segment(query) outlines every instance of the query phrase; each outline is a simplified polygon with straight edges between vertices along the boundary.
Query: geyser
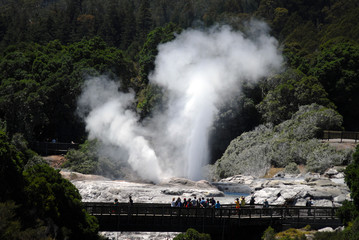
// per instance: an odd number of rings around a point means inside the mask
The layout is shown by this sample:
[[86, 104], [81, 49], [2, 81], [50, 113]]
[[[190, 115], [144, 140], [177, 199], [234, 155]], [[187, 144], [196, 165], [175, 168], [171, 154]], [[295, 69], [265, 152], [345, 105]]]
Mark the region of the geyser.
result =
[[236, 31], [227, 26], [219, 26], [206, 30], [187, 30], [178, 35], [173, 41], [162, 44], [158, 47], [159, 52], [155, 62], [155, 70], [150, 75], [150, 81], [164, 88], [168, 96], [168, 105], [165, 112], [156, 113], [154, 117], [146, 121], [146, 125], [139, 124], [137, 114], [128, 109], [134, 100], [133, 94], [118, 92], [116, 84], [107, 80], [103, 77], [88, 80], [79, 101], [79, 109], [85, 109], [89, 112], [85, 117], [86, 125], [90, 138], [98, 138], [105, 144], [113, 146], [113, 151], [118, 151], [118, 160], [127, 161], [134, 170], [145, 179], [157, 181], [161, 178], [176, 176], [189, 178], [195, 180], [202, 179], [202, 167], [208, 163], [208, 131], [212, 124], [219, 103], [230, 99], [231, 94], [239, 92], [241, 81], [255, 81], [279, 69], [283, 60], [277, 48], [277, 41], [268, 35], [268, 29], [265, 24], [257, 22], [251, 23], [249, 34]]

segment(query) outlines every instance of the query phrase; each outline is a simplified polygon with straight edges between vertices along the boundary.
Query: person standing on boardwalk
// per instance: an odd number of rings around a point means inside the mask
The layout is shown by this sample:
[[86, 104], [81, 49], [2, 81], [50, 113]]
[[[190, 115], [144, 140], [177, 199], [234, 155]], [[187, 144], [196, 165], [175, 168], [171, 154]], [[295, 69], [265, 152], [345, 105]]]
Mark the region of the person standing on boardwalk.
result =
[[171, 207], [176, 207], [176, 201], [174, 197], [172, 198]]
[[265, 201], [263, 203], [263, 208], [269, 208], [269, 204], [267, 199], [265, 199]]
[[239, 198], [236, 198], [235, 201], [236, 209], [237, 213], [239, 213], [240, 205], [240, 203]]
[[132, 206], [133, 206], [133, 202], [131, 194], [129, 197], [129, 205]]
[[194, 198], [192, 201], [192, 205], [193, 207], [197, 207], [197, 204], [198, 202], [195, 195]]
[[245, 197], [243, 195], [241, 198], [241, 207], [244, 207], [246, 203], [245, 201]]
[[312, 215], [311, 211], [311, 207], [313, 204], [312, 198], [309, 198], [306, 202], [306, 207], [308, 207], [308, 215], [311, 216]]
[[114, 200], [114, 207], [112, 211], [112, 213], [118, 213], [119, 207], [119, 202], [117, 198]]
[[252, 194], [250, 201], [250, 204], [253, 208], [255, 203], [255, 198]]

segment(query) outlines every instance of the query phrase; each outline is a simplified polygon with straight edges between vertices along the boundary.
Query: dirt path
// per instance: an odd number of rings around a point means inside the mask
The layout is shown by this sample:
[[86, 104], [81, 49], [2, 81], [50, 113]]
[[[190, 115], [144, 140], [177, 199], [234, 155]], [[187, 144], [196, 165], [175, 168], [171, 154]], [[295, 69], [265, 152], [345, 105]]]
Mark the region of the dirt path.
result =
[[56, 169], [62, 168], [61, 167], [61, 166], [66, 160], [66, 158], [62, 155], [52, 155], [48, 156], [44, 156], [43, 159], [50, 164], [50, 166]]

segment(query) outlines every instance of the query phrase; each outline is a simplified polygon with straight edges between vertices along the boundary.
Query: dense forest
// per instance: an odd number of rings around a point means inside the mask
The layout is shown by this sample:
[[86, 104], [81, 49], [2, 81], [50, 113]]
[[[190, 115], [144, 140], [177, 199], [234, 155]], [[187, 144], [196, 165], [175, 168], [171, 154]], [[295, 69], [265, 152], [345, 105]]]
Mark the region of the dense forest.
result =
[[[37, 239], [47, 239], [47, 235], [59, 239], [77, 239], [83, 233], [90, 239], [97, 239], [93, 233], [97, 231], [96, 221], [81, 211], [79, 194], [71, 184], [61, 179], [59, 173], [43, 164], [36, 154], [27, 148], [26, 142], [50, 140], [54, 138], [61, 142], [85, 143], [79, 151], [88, 153], [91, 143], [87, 141], [85, 126], [77, 112], [77, 102], [85, 80], [90, 77], [104, 75], [120, 84], [121, 92], [135, 92], [136, 100], [132, 107], [138, 113], [140, 121], [146, 121], [167, 97], [161, 88], [149, 82], [149, 76], [153, 69], [159, 44], [173, 40], [179, 32], [189, 28], [202, 29], [215, 25], [228, 25], [237, 30], [245, 31], [247, 22], [256, 19], [266, 22], [270, 28], [270, 34], [278, 40], [285, 59], [284, 70], [277, 75], [261, 79], [256, 85], [243, 83], [241, 94], [220, 109], [210, 133], [210, 150], [212, 164], [221, 158], [231, 141], [243, 133], [251, 131], [260, 124], [266, 127], [260, 130], [268, 135], [286, 134], [286, 139], [291, 133], [284, 130], [288, 126], [298, 125], [304, 117], [310, 120], [306, 111], [316, 111], [316, 121], [321, 125], [309, 134], [311, 138], [319, 136], [320, 131], [325, 129], [359, 131], [359, 26], [356, 21], [359, 14], [359, 2], [355, 0], [190, 0], [119, 0], [115, 1], [69, 0], [4, 0], [0, 2], [0, 74], [1, 180], [0, 209], [6, 212], [6, 226], [0, 225], [1, 238], [6, 239], [21, 239], [10, 234], [17, 231], [31, 240], [38, 233]], [[77, 211], [78, 218], [75, 225], [69, 216], [63, 215], [67, 211]], [[88, 160], [88, 156], [78, 152], [72, 152], [69, 157]], [[24, 208], [32, 208], [29, 215], [14, 219]], [[322, 117], [317, 111], [326, 111], [326, 125], [319, 121]], [[99, 172], [98, 166], [92, 164], [85, 172]], [[12, 181], [18, 183], [16, 189], [6, 184]], [[245, 138], [254, 132], [242, 136], [239, 141], [251, 142]], [[301, 141], [308, 136], [300, 136], [296, 140]], [[304, 160], [298, 156], [297, 165]], [[290, 162], [277, 163], [284, 166]], [[217, 176], [224, 177], [219, 170]], [[306, 145], [314, 146], [309, 140]], [[313, 171], [317, 166], [312, 162]]]
[[200, 1], [150, 1], [146, 0], [130, 1], [125, 0], [96, 2], [91, 1], [2, 1], [0, 12], [0, 70], [1, 74], [0, 99], [0, 118], [5, 125], [9, 136], [20, 132], [29, 141], [38, 140], [42, 141], [55, 138], [63, 142], [75, 141], [82, 143], [86, 138], [85, 128], [76, 113], [76, 102], [84, 80], [89, 76], [107, 75], [116, 81], [121, 81], [122, 91], [135, 90], [137, 98], [137, 110], [143, 120], [150, 116], [153, 108], [162, 102], [162, 91], [148, 82], [148, 75], [153, 69], [158, 44], [173, 39], [175, 33], [190, 27], [201, 28], [215, 24], [227, 24], [236, 29], [245, 29], [244, 21], [254, 18], [266, 21], [271, 28], [271, 34], [279, 40], [286, 58], [286, 71], [272, 79], [264, 79], [255, 86], [244, 86], [244, 94], [232, 100], [230, 105], [223, 106], [211, 131], [211, 158], [213, 162], [220, 157], [232, 139], [262, 123], [269, 123], [277, 124], [288, 119], [303, 105], [315, 103], [335, 109], [343, 116], [343, 129], [354, 131], [359, 129], [357, 123], [359, 106], [358, 92], [358, 50], [359, 28], [356, 22], [358, 7], [357, 1], [336, 1], [326, 0], [313, 2], [303, 0], [293, 1], [236, 1], [222, 0]]

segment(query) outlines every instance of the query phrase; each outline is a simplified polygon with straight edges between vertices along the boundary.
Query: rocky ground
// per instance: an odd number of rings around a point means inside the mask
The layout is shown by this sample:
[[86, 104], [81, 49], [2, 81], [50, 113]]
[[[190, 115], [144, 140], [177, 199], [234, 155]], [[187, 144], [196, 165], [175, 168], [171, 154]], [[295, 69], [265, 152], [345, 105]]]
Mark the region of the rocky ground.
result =
[[272, 205], [282, 205], [287, 199], [295, 199], [295, 205], [304, 207], [306, 199], [311, 198], [314, 200], [314, 206], [332, 206], [332, 199], [336, 206], [340, 206], [344, 200], [350, 200], [350, 195], [349, 190], [344, 182], [343, 167], [336, 167], [328, 170], [322, 175], [309, 173], [296, 175], [287, 175], [280, 172], [271, 178], [255, 178], [251, 176], [245, 176], [239, 175], [224, 179], [218, 182], [212, 183], [204, 180], [198, 181], [192, 181], [187, 179], [179, 178], [164, 179], [161, 183], [156, 184], [141, 182], [130, 182], [122, 180], [112, 180], [96, 175], [88, 175], [71, 172], [60, 172], [63, 176], [71, 181], [78, 189], [84, 201], [110, 202], [117, 198], [122, 202], [127, 202], [129, 196], [131, 195], [136, 202], [144, 202], [169, 203], [173, 197], [190, 198], [197, 197], [214, 198], [224, 204], [234, 203], [234, 198], [244, 195], [248, 203], [252, 194], [255, 197], [256, 203], [261, 204], [266, 198]]
[[[314, 200], [314, 206], [332, 206], [333, 203], [336, 206], [340, 206], [344, 200], [350, 200], [350, 192], [344, 181], [343, 167], [336, 167], [329, 169], [322, 175], [310, 173], [295, 175], [287, 175], [280, 172], [272, 178], [268, 179], [262, 178], [255, 178], [251, 176], [243, 176], [239, 175], [224, 179], [217, 183], [214, 183], [220, 190], [228, 192], [239, 191], [250, 193], [255, 197], [257, 203], [261, 203], [266, 199], [268, 199], [269, 203], [275, 205], [282, 205], [287, 199], [294, 199], [297, 206], [305, 206], [306, 199], [311, 198]], [[250, 196], [246, 196], [246, 201], [249, 202]]]

